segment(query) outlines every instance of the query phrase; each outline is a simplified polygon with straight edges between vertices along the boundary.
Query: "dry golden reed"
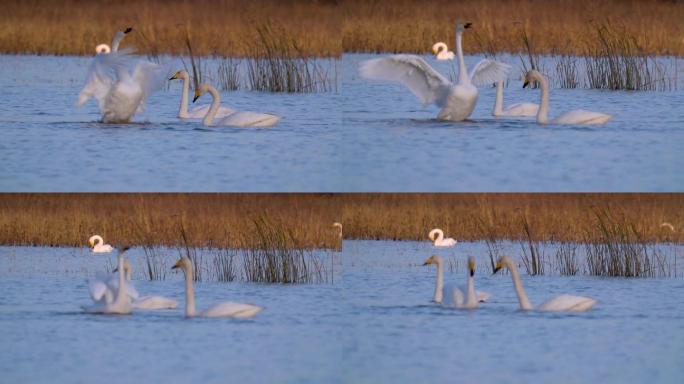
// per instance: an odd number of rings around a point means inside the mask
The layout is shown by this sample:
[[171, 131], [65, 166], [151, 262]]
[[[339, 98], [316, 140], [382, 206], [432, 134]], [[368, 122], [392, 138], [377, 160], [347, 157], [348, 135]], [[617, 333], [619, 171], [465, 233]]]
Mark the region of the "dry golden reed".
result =
[[0, 244], [12, 245], [84, 246], [90, 234], [100, 234], [110, 243], [155, 246], [180, 246], [186, 244], [181, 235], [181, 224], [185, 232], [188, 247], [263, 248], [264, 231], [277, 234], [280, 244], [285, 239], [289, 248], [339, 248], [338, 232], [331, 224], [336, 221], [344, 223], [344, 239], [427, 240], [428, 231], [437, 226], [460, 241], [475, 240], [496, 241], [506, 239], [531, 243], [540, 241], [605, 242], [606, 236], [597, 218], [610, 217], [610, 222], [632, 234], [624, 239], [629, 242], [680, 242], [684, 240], [684, 194], [482, 194], [469, 194], [0, 194]]
[[525, 30], [537, 53], [558, 54], [586, 54], [595, 50], [599, 45], [592, 31], [591, 24], [609, 22], [624, 26], [626, 35], [633, 36], [644, 54], [684, 55], [684, 6], [681, 2], [650, 0], [568, 0], [550, 1], [528, 0], [430, 0], [336, 0], [234, 0], [210, 1], [149, 0], [145, 1], [5, 0], [0, 18], [0, 52], [12, 53], [69, 54], [91, 55], [96, 44], [110, 41], [115, 31], [132, 25], [136, 32], [125, 41], [148, 54], [184, 54], [185, 29], [189, 29], [198, 55], [251, 56], [250, 48], [258, 39], [256, 28], [268, 21], [281, 26], [288, 38], [293, 39], [304, 54], [316, 56], [338, 56], [343, 52], [427, 52], [435, 41], [444, 41], [453, 47], [454, 23], [457, 19], [473, 22], [475, 27], [463, 36], [466, 53], [501, 52], [518, 52], [522, 51], [521, 34]]

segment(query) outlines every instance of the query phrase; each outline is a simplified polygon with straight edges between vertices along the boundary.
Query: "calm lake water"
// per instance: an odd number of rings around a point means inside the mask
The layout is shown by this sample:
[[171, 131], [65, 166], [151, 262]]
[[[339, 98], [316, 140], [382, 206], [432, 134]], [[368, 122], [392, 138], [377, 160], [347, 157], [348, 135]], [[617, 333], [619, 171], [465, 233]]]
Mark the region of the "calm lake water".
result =
[[[0, 369], [6, 382], [198, 382], [371, 383], [532, 382], [679, 382], [684, 372], [684, 281], [681, 277], [665, 279], [607, 279], [584, 277], [522, 276], [530, 300], [537, 304], [554, 294], [569, 293], [591, 296], [600, 302], [594, 310], [580, 314], [521, 313], [508, 274], [491, 276], [485, 271], [486, 253], [483, 243], [463, 243], [452, 249], [436, 249], [424, 242], [345, 241], [341, 260], [343, 272], [332, 284], [286, 285], [204, 282], [195, 284], [199, 309], [221, 300], [252, 302], [267, 308], [252, 320], [212, 319], [185, 319], [181, 308], [169, 311], [137, 312], [130, 316], [83, 315], [79, 307], [90, 303], [85, 279], [113, 264], [115, 255], [90, 255], [86, 249], [56, 248], [0, 247], [0, 343], [6, 352], [0, 355]], [[447, 310], [431, 304], [436, 269], [420, 265], [433, 252], [455, 261], [455, 269], [446, 268], [445, 281], [464, 281], [463, 258], [467, 253], [477, 256], [476, 286], [493, 297], [477, 311]], [[141, 294], [159, 294], [183, 300], [182, 273], [170, 273], [165, 281], [146, 281], [141, 270], [144, 254], [135, 248], [128, 255], [137, 271], [133, 279]]]
[[[204, 128], [200, 122], [181, 122], [176, 118], [182, 82], [172, 81], [168, 89], [152, 95], [146, 113], [136, 119], [134, 124], [110, 125], [98, 123], [100, 116], [93, 100], [80, 109], [73, 106], [89, 65], [90, 57], [0, 56], [3, 75], [0, 81], [6, 100], [0, 106], [2, 137], [0, 141], [0, 191], [8, 191], [384, 191], [680, 191], [684, 189], [684, 107], [684, 91], [621, 92], [551, 89], [551, 117], [568, 109], [583, 108], [614, 114], [615, 119], [602, 127], [540, 127], [531, 119], [495, 119], [490, 116], [495, 90], [483, 87], [470, 122], [456, 123], [436, 121], [437, 107], [423, 107], [403, 85], [364, 81], [357, 76], [358, 61], [378, 56], [349, 54], [336, 65], [340, 86], [336, 92], [309, 94], [288, 94], [244, 91], [222, 92], [222, 103], [235, 109], [274, 113], [284, 118], [278, 126], [270, 129]], [[505, 91], [505, 105], [521, 101], [538, 101], [538, 89], [524, 89], [513, 79]], [[449, 74], [451, 64], [428, 59], [442, 74]], [[179, 58], [162, 58], [173, 69], [184, 68]], [[480, 57], [467, 56], [466, 62], [471, 67]], [[510, 57], [503, 60], [518, 65], [519, 59]], [[204, 63], [211, 68], [215, 63], [208, 59]], [[206, 95], [199, 102], [210, 103]]]
[[[603, 126], [594, 127], [566, 126], [538, 126], [533, 119], [493, 118], [491, 114], [495, 96], [495, 88], [480, 88], [478, 103], [469, 121], [458, 123], [436, 121], [438, 108], [433, 105], [424, 107], [408, 89], [400, 84], [360, 79], [357, 70], [359, 62], [384, 55], [351, 54], [343, 56], [342, 89], [343, 122], [345, 127], [341, 140], [344, 157], [345, 191], [667, 191], [681, 191], [684, 187], [684, 107], [684, 94], [681, 90], [668, 92], [623, 92], [575, 89], [550, 89], [550, 117], [572, 109], [586, 109], [614, 115], [614, 119]], [[514, 69], [509, 85], [504, 91], [504, 107], [513, 103], [526, 101], [539, 103], [539, 89], [522, 89], [522, 81], [517, 80], [521, 70]], [[451, 62], [440, 62], [426, 56], [426, 60], [445, 76], [454, 72]], [[519, 68], [520, 58], [502, 56], [502, 60]], [[466, 64], [470, 69], [482, 57], [466, 56]]]
[[[292, 94], [241, 91], [221, 93], [222, 104], [237, 110], [263, 112], [283, 116], [277, 127], [266, 129], [220, 127], [207, 129], [198, 121], [181, 121], [176, 118], [181, 95], [182, 81], [171, 81], [168, 90], [154, 93], [149, 100], [146, 113], [135, 118], [133, 124], [117, 125], [97, 123], [101, 116], [94, 99], [79, 109], [74, 105], [84, 82], [91, 57], [14, 56], [0, 55], [0, 65], [3, 69], [0, 85], [8, 101], [0, 105], [0, 124], [3, 130], [0, 145], [0, 191], [222, 191], [334, 191], [342, 188], [342, 180], [336, 176], [340, 160], [338, 148], [341, 128], [338, 93]], [[175, 71], [184, 68], [179, 58], [167, 57], [161, 60]], [[216, 63], [208, 59], [203, 62], [211, 74]], [[208, 94], [198, 100], [198, 105], [212, 102]]]

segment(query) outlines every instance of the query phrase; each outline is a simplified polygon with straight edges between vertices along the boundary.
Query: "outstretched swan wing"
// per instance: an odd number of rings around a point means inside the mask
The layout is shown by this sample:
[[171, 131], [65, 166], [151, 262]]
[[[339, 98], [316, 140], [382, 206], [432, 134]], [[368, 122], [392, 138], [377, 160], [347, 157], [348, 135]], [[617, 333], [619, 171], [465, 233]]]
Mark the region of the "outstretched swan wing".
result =
[[359, 69], [361, 76], [368, 79], [400, 82], [409, 88], [409, 90], [425, 104], [435, 103], [441, 106], [446, 100], [451, 83], [444, 77], [430, 66], [426, 61], [419, 57], [414, 55], [393, 55], [391, 56], [368, 60], [361, 63]]
[[116, 81], [121, 74], [126, 72], [128, 63], [130, 50], [122, 50], [116, 53], [101, 53], [96, 55], [91, 62], [88, 71], [85, 84], [79, 94], [77, 106], [82, 106], [90, 97], [94, 97], [98, 102], [100, 109], [111, 87]]
[[133, 75], [134, 82], [140, 85], [142, 92], [142, 100], [139, 106], [139, 111], [143, 110], [148, 96], [153, 92], [163, 88], [168, 74], [168, 71], [161, 65], [146, 61], [140, 61], [136, 66]]
[[497, 82], [506, 80], [507, 77], [511, 69], [511, 66], [507, 64], [487, 59], [485, 59], [478, 62], [472, 70], [470, 76], [471, 83], [477, 86], [492, 84]]

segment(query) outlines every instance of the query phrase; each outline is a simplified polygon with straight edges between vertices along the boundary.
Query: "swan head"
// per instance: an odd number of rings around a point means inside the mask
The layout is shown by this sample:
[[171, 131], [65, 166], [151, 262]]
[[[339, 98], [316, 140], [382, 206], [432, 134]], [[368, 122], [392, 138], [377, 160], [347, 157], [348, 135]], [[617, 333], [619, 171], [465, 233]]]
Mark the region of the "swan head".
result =
[[439, 256], [435, 255], [431, 255], [429, 258], [424, 261], [423, 266], [427, 265], [438, 264], [440, 263], [441, 259]]
[[109, 54], [111, 51], [110, 45], [102, 43], [104, 44], [101, 44], [97, 45], [95, 49], [97, 54]]
[[470, 276], [474, 276], [475, 268], [475, 260], [473, 256], [469, 256], [468, 261], [469, 274]]
[[189, 75], [187, 71], [183, 70], [182, 71], [178, 71], [174, 73], [174, 74], [169, 80], [181, 79], [185, 79], [189, 77]]
[[185, 270], [186, 270], [192, 266], [190, 259], [185, 256], [180, 257], [178, 260], [171, 269], [176, 269], [181, 268]]
[[208, 91], [208, 87], [206, 84], [202, 83], [196, 88], [195, 89], [194, 94], [193, 103], [201, 96]]
[[472, 27], [472, 23], [470, 22], [463, 23], [459, 22], [457, 22], [457, 24], [456, 29], [457, 33], [462, 33], [464, 30]]
[[533, 69], [526, 73], [524, 80], [523, 88], [526, 88], [531, 82], [536, 81], [540, 81], [543, 79], [543, 75], [538, 71]]
[[95, 247], [97, 244], [103, 241], [100, 235], [93, 235], [88, 239], [88, 243], [91, 248]]
[[508, 265], [513, 261], [507, 256], [501, 256], [497, 261], [497, 262], [494, 269], [493, 274], [497, 273], [499, 270]]
[[436, 55], [443, 51], [446, 51], [447, 49], [447, 45], [443, 42], [436, 42], [432, 47], [432, 53]]

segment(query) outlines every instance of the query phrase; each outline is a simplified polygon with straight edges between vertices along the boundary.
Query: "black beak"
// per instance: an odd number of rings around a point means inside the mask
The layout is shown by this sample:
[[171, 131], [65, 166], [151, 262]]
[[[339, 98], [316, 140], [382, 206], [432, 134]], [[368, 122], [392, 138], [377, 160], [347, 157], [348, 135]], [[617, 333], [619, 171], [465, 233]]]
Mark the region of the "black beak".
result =
[[474, 275], [474, 271], [472, 268], [470, 271], [470, 276], [473, 277]]
[[129, 27], [125, 29], [124, 32], [126, 34], [127, 34], [132, 31], [132, 27]]
[[426, 261], [425, 263], [421, 264], [424, 266], [429, 265]]
[[523, 88], [525, 88], [529, 85], [529, 81], [525, 81], [523, 85]]
[[472, 23], [471, 22], [467, 22], [466, 24], [465, 22], [464, 29], [467, 29], [471, 27], [472, 25]]
[[193, 99], [193, 103], [201, 96], [197, 95], [199, 96], [195, 96]]
[[493, 272], [492, 275], [496, 274], [501, 268], [502, 267], [496, 267]]
[[118, 267], [114, 269], [113, 272], [118, 272]]
[[171, 269], [174, 270], [172, 269], [177, 269], [178, 268], [175, 264]]
[[168, 79], [170, 82], [170, 80], [174, 80], [177, 78], [174, 76]]

